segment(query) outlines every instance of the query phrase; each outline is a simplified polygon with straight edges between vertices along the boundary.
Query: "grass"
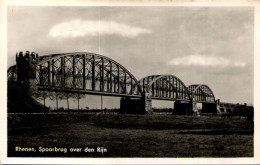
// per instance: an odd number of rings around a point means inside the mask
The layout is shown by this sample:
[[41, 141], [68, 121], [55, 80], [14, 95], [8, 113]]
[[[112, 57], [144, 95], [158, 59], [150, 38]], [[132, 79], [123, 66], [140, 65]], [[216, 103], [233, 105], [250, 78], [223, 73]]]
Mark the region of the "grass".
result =
[[[24, 157], [104, 157], [253, 157], [253, 133], [250, 128], [250, 122], [243, 118], [241, 119], [233, 118], [225, 119], [217, 117], [171, 116], [162, 115], [160, 116], [156, 115], [152, 116], [144, 115], [99, 115], [85, 120], [81, 119], [68, 124], [42, 125], [31, 127], [12, 127], [8, 129], [8, 156]], [[64, 147], [69, 148], [73, 147], [90, 148], [103, 147], [107, 149], [107, 153], [100, 153], [96, 152], [92, 153], [85, 152], [75, 153], [58, 153], [50, 152], [46, 153], [34, 152], [14, 152], [15, 146], [26, 147], [34, 147], [38, 150], [38, 147]], [[50, 120], [46, 115], [45, 120]], [[23, 117], [20, 120], [21, 123]]]

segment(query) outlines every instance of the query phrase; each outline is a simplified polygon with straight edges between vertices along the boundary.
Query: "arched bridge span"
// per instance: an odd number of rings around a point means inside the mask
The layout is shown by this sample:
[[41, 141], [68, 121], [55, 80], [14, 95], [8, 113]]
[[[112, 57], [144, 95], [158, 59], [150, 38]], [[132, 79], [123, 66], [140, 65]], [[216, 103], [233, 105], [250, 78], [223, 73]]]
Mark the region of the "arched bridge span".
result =
[[188, 90], [190, 95], [190, 98], [195, 102], [215, 102], [215, 98], [214, 94], [211, 89], [207, 85], [203, 84], [195, 84], [188, 86]]
[[165, 75], [151, 75], [143, 78], [139, 81], [142, 88], [144, 92], [146, 92], [149, 96], [150, 98], [155, 99], [174, 100], [190, 100], [187, 88], [183, 82], [177, 77], [173, 75], [167, 74]]
[[[142, 91], [138, 81], [127, 69], [117, 62], [107, 57], [98, 54], [83, 52], [72, 53], [54, 54], [43, 56], [37, 58], [32, 54], [28, 54], [28, 51], [24, 57], [21, 52], [17, 57], [17, 61], [23, 61], [23, 62], [27, 61], [35, 64], [34, 70], [35, 68], [34, 74], [30, 69], [29, 74], [33, 74], [36, 76], [30, 76], [34, 78], [34, 82], [38, 87], [39, 90], [48, 91], [56, 91], [79, 92], [89, 94], [107, 95], [118, 96], [142, 97]], [[19, 71], [15, 75], [16, 68], [19, 68], [19, 62], [14, 66], [10, 67], [8, 73], [9, 79], [19, 78]]]

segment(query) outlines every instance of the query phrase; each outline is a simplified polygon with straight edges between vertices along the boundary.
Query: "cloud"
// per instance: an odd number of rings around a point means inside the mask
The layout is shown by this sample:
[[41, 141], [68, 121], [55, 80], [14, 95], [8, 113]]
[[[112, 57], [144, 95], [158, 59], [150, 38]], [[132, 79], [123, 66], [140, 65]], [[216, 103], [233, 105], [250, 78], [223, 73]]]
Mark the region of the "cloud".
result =
[[246, 63], [241, 61], [234, 61], [227, 58], [217, 56], [209, 55], [208, 56], [195, 54], [194, 55], [190, 55], [170, 60], [167, 64], [169, 65], [186, 66], [200, 66], [219, 67], [245, 67], [246, 65]]
[[109, 21], [102, 21], [76, 20], [72, 20], [74, 21], [63, 22], [56, 25], [51, 28], [49, 32], [49, 36], [56, 38], [57, 37], [83, 37], [88, 36], [109, 35], [119, 35], [123, 37], [135, 37], [141, 34], [150, 34], [151, 32], [150, 30], [137, 27], [130, 26], [123, 24], [115, 22]]

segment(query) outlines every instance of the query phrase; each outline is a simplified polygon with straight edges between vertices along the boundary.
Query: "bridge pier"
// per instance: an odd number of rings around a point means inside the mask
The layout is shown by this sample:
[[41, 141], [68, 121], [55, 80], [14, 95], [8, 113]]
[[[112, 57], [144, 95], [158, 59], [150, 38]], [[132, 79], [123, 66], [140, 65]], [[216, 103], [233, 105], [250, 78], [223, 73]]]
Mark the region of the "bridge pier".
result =
[[122, 97], [120, 101], [120, 113], [123, 114], [152, 114], [152, 100], [148, 98], [144, 97], [140, 98]]
[[174, 115], [193, 115], [193, 106], [192, 102], [186, 102], [182, 101], [184, 102], [179, 101], [175, 101], [174, 104], [174, 109], [172, 113]]
[[[197, 106], [197, 102], [193, 101], [188, 102], [180, 101], [175, 101], [174, 104], [174, 109], [172, 114], [175, 115], [195, 115], [199, 114], [199, 112]], [[202, 104], [202, 108], [201, 113], [220, 113], [220, 103], [219, 99], [215, 101], [217, 102], [211, 103], [203, 102]]]
[[201, 113], [220, 113], [219, 104], [219, 100], [219, 99], [215, 101], [217, 102], [212, 103], [208, 103], [206, 102], [202, 103], [202, 109]]
[[192, 109], [193, 115], [199, 115], [200, 112], [199, 111], [197, 104], [199, 102], [193, 101], [192, 102]]
[[[174, 110], [172, 114], [175, 115], [198, 115], [199, 113], [199, 111], [197, 105], [198, 102], [192, 101], [188, 102], [182, 101], [175, 101], [174, 104]], [[219, 101], [214, 102], [216, 103], [205, 103], [207, 102], [202, 103], [202, 108], [201, 113], [219, 113], [218, 107], [219, 105]]]
[[202, 103], [202, 109], [201, 113], [217, 113], [216, 103]]

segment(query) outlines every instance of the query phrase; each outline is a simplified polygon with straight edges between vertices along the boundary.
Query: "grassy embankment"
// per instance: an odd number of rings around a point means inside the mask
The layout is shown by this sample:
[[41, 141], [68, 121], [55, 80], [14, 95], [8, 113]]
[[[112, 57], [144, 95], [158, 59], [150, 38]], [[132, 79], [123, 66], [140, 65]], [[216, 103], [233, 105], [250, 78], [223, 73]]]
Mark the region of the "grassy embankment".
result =
[[[251, 130], [250, 122], [244, 118], [232, 118], [210, 117], [205, 116], [197, 117], [193, 116], [151, 115], [98, 115], [89, 119], [89, 116], [85, 116], [80, 114], [49, 115], [35, 115], [27, 116], [17, 115], [8, 129], [8, 151], [9, 156], [44, 156], [81, 157], [253, 157], [253, 133]], [[90, 153], [86, 152], [72, 153], [61, 153], [19, 152], [14, 151], [15, 146], [26, 147], [34, 147], [37, 151], [39, 147], [65, 147], [69, 149], [71, 147], [90, 148], [103, 147], [107, 149], [107, 153]], [[10, 115], [9, 120], [15, 117]], [[22, 125], [24, 121], [28, 125]]]

